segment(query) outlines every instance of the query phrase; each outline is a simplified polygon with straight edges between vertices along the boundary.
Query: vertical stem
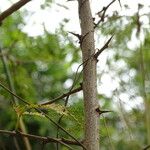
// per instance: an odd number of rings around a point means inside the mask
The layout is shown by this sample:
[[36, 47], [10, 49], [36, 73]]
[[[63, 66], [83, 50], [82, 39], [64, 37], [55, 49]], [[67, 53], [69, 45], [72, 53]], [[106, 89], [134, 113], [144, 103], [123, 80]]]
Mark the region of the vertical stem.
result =
[[[4, 68], [7, 78], [8, 86], [9, 84], [9, 89], [14, 93], [16, 93], [15, 90], [11, 75], [7, 62], [7, 58], [3, 55], [3, 51], [0, 46], [0, 51], [2, 55], [2, 61]], [[20, 127], [22, 132], [27, 133], [24, 123], [21, 117], [19, 121], [19, 125]], [[27, 150], [31, 150], [30, 142], [29, 142], [28, 138], [24, 137], [23, 136], [23, 141], [24, 139], [25, 146]], [[18, 104], [18, 102], [16, 98], [12, 95], [11, 94], [12, 98], [12, 104], [14, 105]], [[17, 143], [16, 139], [15, 140]]]
[[[87, 149], [88, 150], [99, 150], [99, 115], [97, 111], [96, 113], [96, 108], [98, 108], [99, 107], [97, 99], [97, 84], [96, 61], [94, 58], [90, 58], [84, 66], [83, 73], [83, 94], [84, 98], [85, 116], [85, 142], [84, 144]], [[82, 56], [83, 62], [87, 60], [89, 58], [95, 53], [94, 32], [94, 26], [91, 11], [90, 4], [89, 0], [78, 0], [79, 6], [80, 7], [78, 7], [81, 30], [81, 38], [82, 38], [81, 42]]]
[[130, 123], [125, 113], [124, 107], [120, 98], [119, 99], [119, 104], [120, 114], [119, 112], [121, 120], [124, 122], [125, 126], [125, 131], [126, 129], [129, 135], [131, 141], [132, 139], [133, 141], [133, 137], [131, 129]]
[[143, 50], [141, 45], [140, 50], [140, 66], [141, 70], [142, 84], [142, 94], [144, 99], [145, 111], [146, 124], [147, 134], [147, 144], [150, 144], [150, 101], [147, 96], [146, 92], [145, 81], [145, 72], [144, 61]]

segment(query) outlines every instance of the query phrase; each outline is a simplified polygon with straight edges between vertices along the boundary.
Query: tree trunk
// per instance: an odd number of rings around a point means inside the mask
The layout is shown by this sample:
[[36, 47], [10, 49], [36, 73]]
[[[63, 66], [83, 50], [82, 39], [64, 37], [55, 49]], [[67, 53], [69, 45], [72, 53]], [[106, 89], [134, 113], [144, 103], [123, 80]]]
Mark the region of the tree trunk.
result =
[[99, 113], [95, 110], [99, 108], [99, 105], [97, 99], [97, 82], [96, 65], [97, 61], [91, 56], [95, 53], [94, 34], [94, 27], [93, 20], [91, 12], [89, 0], [78, 0], [79, 5], [78, 7], [81, 30], [81, 39], [80, 44], [82, 51], [83, 62], [87, 63], [84, 63], [83, 76], [83, 94], [84, 98], [85, 114], [85, 140], [84, 144], [87, 149], [88, 150], [99, 150]]

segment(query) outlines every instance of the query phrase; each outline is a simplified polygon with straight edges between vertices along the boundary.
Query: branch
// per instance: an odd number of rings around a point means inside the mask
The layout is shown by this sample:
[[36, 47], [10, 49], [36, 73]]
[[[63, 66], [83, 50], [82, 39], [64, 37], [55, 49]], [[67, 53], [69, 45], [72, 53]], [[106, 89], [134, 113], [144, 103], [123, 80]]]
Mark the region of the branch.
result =
[[[80, 74], [82, 73], [80, 72], [79, 76], [77, 77], [77, 73], [78, 73], [80, 67], [80, 65], [78, 67], [76, 71], [75, 76], [72, 85], [70, 89], [69, 92], [71, 92], [76, 84], [76, 83], [78, 81]], [[65, 99], [65, 103], [64, 106], [66, 107], [68, 103], [69, 97], [70, 95], [67, 95]], [[60, 118], [58, 119], [57, 124], [61, 124], [61, 121], [64, 115], [64, 114], [61, 115]], [[56, 135], [56, 138], [59, 138], [59, 127], [57, 127], [57, 135]], [[57, 150], [59, 150], [59, 144], [57, 143], [56, 148]], [[80, 85], [82, 89], [82, 83]], [[79, 43], [82, 44], [82, 43]], [[65, 109], [64, 110], [65, 111]], [[81, 42], [81, 41], [80, 41]]]
[[82, 43], [84, 39], [89, 33], [94, 32], [92, 29], [92, 31], [88, 31], [85, 35], [82, 35], [71, 32], [68, 32], [78, 38], [80, 46], [81, 48], [82, 44]]
[[17, 99], [24, 103], [28, 105], [31, 105], [22, 98], [14, 93], [5, 86], [0, 82], [0, 86], [12, 95], [16, 97], [17, 98], [19, 98]]
[[58, 97], [51, 100], [47, 102], [45, 102], [39, 105], [46, 105], [51, 104], [55, 102], [68, 96], [78, 92], [82, 90], [82, 84], [79, 85], [81, 86], [73, 90], [68, 92], [68, 93], [63, 94]]
[[80, 34], [78, 34], [71, 32], [67, 32], [73, 35], [78, 38], [79, 42], [80, 43], [81, 43], [82, 37]]
[[140, 20], [140, 11], [141, 7], [140, 9], [140, 4], [138, 4], [138, 12], [136, 14], [137, 19], [136, 17], [137, 32], [136, 35], [139, 36], [141, 30], [141, 26], [142, 24]]
[[95, 53], [94, 57], [97, 59], [100, 54], [107, 48], [108, 48], [109, 44], [111, 41], [114, 35], [112, 35], [102, 48], [98, 50], [99, 51]]
[[5, 19], [19, 9], [27, 3], [31, 1], [32, 0], [21, 0], [15, 3], [6, 10], [0, 14], [0, 23], [1, 25], [4, 19]]
[[[83, 147], [85, 149], [86, 149], [84, 145], [73, 136], [61, 126], [54, 121], [52, 121], [54, 120], [50, 118], [49, 115], [47, 115], [44, 111], [37, 108], [32, 108], [38, 112], [42, 113], [45, 117], [46, 118], [56, 126], [60, 128], [62, 131], [68, 135], [78, 143], [79, 143], [79, 145]], [[18, 100], [19, 100], [26, 104], [30, 106], [32, 106], [32, 104], [31, 104], [23, 99], [23, 98], [20, 97], [14, 93], [6, 87], [0, 82], [0, 86], [6, 90], [8, 92], [18, 98]]]
[[97, 113], [98, 112], [101, 116], [101, 114], [108, 113], [112, 112], [113, 111], [105, 110], [100, 110], [99, 106], [98, 108], [95, 109]]
[[[104, 21], [106, 12], [107, 10], [116, 0], [113, 0], [113, 1], [109, 3], [106, 7], [103, 7], [103, 9], [101, 11], [97, 12], [97, 14], [100, 18], [100, 20], [96, 23], [95, 24], [94, 29], [102, 22]], [[102, 14], [101, 15], [101, 13], [102, 13]]]
[[30, 134], [26, 134], [22, 132], [16, 131], [18, 132], [5, 130], [0, 130], [0, 133], [4, 134], [8, 134], [16, 137], [21, 135], [21, 136], [29, 138], [34, 140], [38, 140], [43, 142], [46, 143], [50, 143], [50, 142], [63, 144], [64, 145], [71, 149], [67, 144], [72, 145], [80, 146], [80, 144], [74, 141], [73, 141], [66, 139], [62, 138], [56, 139], [58, 138], [47, 137], [41, 136]]
[[146, 150], [150, 148], [150, 145], [147, 146], [141, 150]]
[[121, 2], [122, 1], [118, 0], [120, 7], [122, 8]]

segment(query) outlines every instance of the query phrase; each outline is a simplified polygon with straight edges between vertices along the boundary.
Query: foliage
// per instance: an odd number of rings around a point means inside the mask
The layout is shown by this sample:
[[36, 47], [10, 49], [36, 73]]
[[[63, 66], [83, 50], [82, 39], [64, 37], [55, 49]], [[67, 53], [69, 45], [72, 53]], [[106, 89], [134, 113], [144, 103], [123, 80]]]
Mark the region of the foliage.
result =
[[[42, 107], [36, 104], [42, 101], [49, 100], [54, 98], [68, 91], [67, 87], [64, 86], [68, 78], [72, 80], [75, 74], [69, 71], [72, 64], [78, 60], [79, 56], [77, 52], [74, 53], [75, 57], [72, 56], [73, 59], [69, 60], [70, 61], [66, 60], [70, 51], [78, 51], [78, 50], [71, 41], [66, 44], [60, 44], [61, 37], [57, 34], [51, 34], [45, 29], [44, 36], [30, 37], [25, 33], [21, 31], [24, 24], [21, 16], [19, 13], [8, 18], [3, 24], [1, 28], [1, 35], [0, 39], [3, 52], [6, 56], [8, 65], [17, 95], [18, 95], [26, 100], [30, 103], [33, 103], [32, 108], [34, 107], [42, 109], [46, 112], [57, 122], [59, 116], [63, 115], [68, 115], [66, 108], [63, 105], [63, 100], [60, 100], [62, 104], [55, 104], [47, 105]], [[46, 119], [41, 118], [42, 114], [35, 112], [30, 110], [29, 106], [22, 105], [22, 102], [18, 106], [14, 106], [14, 111], [12, 107], [8, 107], [10, 102], [11, 98], [10, 94], [4, 90], [5, 89], [0, 88], [0, 93], [4, 93], [1, 96], [1, 110], [1, 114], [0, 123], [1, 121], [0, 128], [3, 129], [14, 130], [17, 121], [17, 117], [14, 112], [16, 111], [19, 116], [23, 116], [29, 133], [46, 136], [51, 135], [54, 137], [56, 136], [55, 127], [47, 122]], [[0, 80], [3, 84], [8, 85], [7, 78], [4, 68], [3, 64], [1, 62], [0, 66], [1, 70]], [[73, 118], [70, 121], [70, 125], [79, 121], [75, 116], [75, 114], [69, 113], [71, 115], [67, 117]], [[38, 142], [33, 142], [33, 149], [36, 149]], [[62, 125], [66, 127], [69, 125], [64, 122]], [[63, 38], [66, 39], [68, 35], [64, 35]], [[8, 146], [4, 145], [10, 150], [9, 144]], [[64, 32], [62, 27], [60, 32]], [[71, 106], [67, 109], [72, 109]], [[52, 147], [55, 145], [51, 145]]]
[[[41, 113], [38, 113], [32, 109], [37, 108], [42, 110], [52, 118], [56, 123], [61, 115], [64, 115], [60, 125], [64, 127], [67, 131], [79, 139], [83, 139], [84, 120], [83, 101], [77, 95], [69, 97], [69, 105], [65, 108], [64, 103], [65, 99], [61, 99], [54, 104], [44, 106], [38, 105], [44, 101], [50, 100], [64, 93], [68, 92], [70, 87], [66, 87], [66, 83], [69, 78], [72, 82], [75, 77], [75, 72], [72, 72], [70, 68], [75, 63], [80, 62], [80, 52], [73, 39], [70, 38], [64, 29], [67, 21], [62, 22], [55, 34], [49, 33], [43, 25], [44, 34], [40, 36], [32, 37], [22, 31], [22, 28], [26, 25], [22, 17], [26, 14], [22, 13], [17, 13], [11, 16], [4, 21], [0, 31], [0, 45], [7, 60], [7, 64], [10, 70], [13, 83], [15, 88], [16, 94], [23, 98], [33, 105], [27, 106], [20, 102], [19, 104], [12, 107], [10, 103], [12, 98], [10, 94], [0, 87], [0, 129], [14, 130], [16, 126], [18, 117], [22, 117], [25, 122], [28, 132], [36, 135], [56, 137], [56, 133], [57, 127], [50, 123], [48, 121]], [[111, 91], [111, 95], [109, 98], [106, 94], [98, 93], [102, 110], [111, 110], [113, 111], [103, 116], [100, 120], [101, 127], [100, 131], [100, 142], [102, 150], [112, 149], [119, 150], [133, 149], [134, 150], [143, 148], [145, 144], [148, 145], [147, 138], [147, 129], [145, 119], [145, 113], [146, 109], [144, 105], [145, 99], [143, 92], [145, 92], [148, 100], [150, 99], [150, 66], [149, 68], [150, 60], [150, 33], [149, 29], [145, 27], [143, 22], [140, 31], [138, 34], [137, 13], [133, 14], [133, 16], [122, 16], [117, 12], [113, 12], [113, 14], [107, 16], [107, 20], [101, 24], [97, 30], [104, 36], [115, 35], [108, 50], [109, 55], [105, 69], [100, 73], [102, 78], [106, 74], [111, 76], [111, 81], [116, 80], [118, 81], [118, 86]], [[14, 144], [12, 139], [6, 136], [0, 135], [0, 140], [6, 149], [11, 149]], [[0, 82], [8, 86], [8, 79], [2, 62], [0, 62]], [[38, 149], [42, 144], [35, 141], [31, 141], [33, 149]], [[40, 7], [43, 9], [50, 6], [51, 1], [47, 1]], [[53, 150], [57, 146], [54, 144], [46, 144], [45, 149], [49, 149], [49, 145]], [[69, 138], [65, 133], [59, 131], [59, 137]], [[123, 100], [122, 101], [121, 94], [125, 94], [129, 96]], [[22, 140], [18, 139], [20, 147], [23, 147]], [[140, 99], [140, 105], [136, 105], [135, 101]], [[128, 43], [134, 43], [135, 47], [130, 47]], [[76, 84], [77, 87], [81, 79]], [[144, 38], [141, 40], [142, 33]], [[122, 62], [124, 65], [120, 65]]]

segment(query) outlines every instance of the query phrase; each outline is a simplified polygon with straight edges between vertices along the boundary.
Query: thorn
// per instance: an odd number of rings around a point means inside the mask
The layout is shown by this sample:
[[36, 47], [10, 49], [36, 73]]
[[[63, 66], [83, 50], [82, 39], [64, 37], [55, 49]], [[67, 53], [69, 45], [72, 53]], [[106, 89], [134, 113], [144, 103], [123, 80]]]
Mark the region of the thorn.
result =
[[82, 39], [82, 35], [71, 32], [68, 32], [71, 34], [77, 37], [79, 41], [79, 44], [81, 44]]
[[95, 20], [94, 16], [93, 18], [92, 18], [94, 22]]
[[100, 108], [99, 107], [95, 109], [97, 113], [98, 112], [101, 116], [101, 114], [111, 112], [113, 111], [102, 110], [104, 111], [100, 110]]
[[81, 39], [81, 35], [79, 34], [74, 33], [72, 32], [68, 32], [71, 34], [75, 36], [80, 40]]
[[105, 110], [107, 111], [100, 111], [100, 114], [112, 112], [113, 111], [109, 111]]
[[94, 57], [97, 59], [100, 54], [107, 48], [108, 48], [108, 46], [114, 36], [114, 33], [108, 40], [102, 48], [98, 50], [99, 51], [95, 53]]
[[114, 33], [106, 43], [105, 45], [108, 45], [114, 36]]

